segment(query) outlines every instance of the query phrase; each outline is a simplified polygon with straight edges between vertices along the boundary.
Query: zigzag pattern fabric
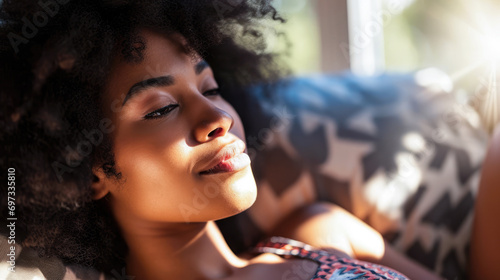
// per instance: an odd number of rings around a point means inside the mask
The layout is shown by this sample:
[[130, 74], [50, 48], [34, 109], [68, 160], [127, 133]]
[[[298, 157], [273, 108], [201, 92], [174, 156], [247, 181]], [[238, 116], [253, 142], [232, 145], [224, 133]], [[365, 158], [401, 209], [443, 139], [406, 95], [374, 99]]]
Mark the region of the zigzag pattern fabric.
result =
[[[260, 253], [271, 253], [282, 256], [298, 258], [312, 261], [318, 264], [317, 270], [311, 280], [318, 280], [322, 279], [335, 280], [376, 280], [385, 279], [408, 280], [408, 278], [398, 272], [383, 266], [360, 261], [349, 258], [341, 258], [324, 251], [315, 249], [305, 244], [290, 239], [279, 237], [273, 237], [264, 242], [259, 243], [253, 251]], [[290, 279], [290, 276], [285, 279]]]
[[379, 231], [400, 251], [449, 279], [465, 279], [474, 204], [480, 177], [480, 168], [486, 152], [487, 136], [479, 124], [477, 115], [469, 106], [454, 102], [452, 94], [439, 91], [434, 87], [418, 85], [413, 75], [385, 75], [377, 77], [356, 77], [350, 74], [341, 74], [288, 79], [278, 84], [271, 98], [264, 96], [261, 86], [255, 88], [256, 99], [268, 116], [250, 131], [249, 140], [255, 140], [253, 164], [259, 188], [259, 198], [254, 207], [239, 217], [240, 233], [248, 246], [258, 235], [271, 229], [279, 219], [301, 206], [316, 201], [330, 201], [344, 208]]

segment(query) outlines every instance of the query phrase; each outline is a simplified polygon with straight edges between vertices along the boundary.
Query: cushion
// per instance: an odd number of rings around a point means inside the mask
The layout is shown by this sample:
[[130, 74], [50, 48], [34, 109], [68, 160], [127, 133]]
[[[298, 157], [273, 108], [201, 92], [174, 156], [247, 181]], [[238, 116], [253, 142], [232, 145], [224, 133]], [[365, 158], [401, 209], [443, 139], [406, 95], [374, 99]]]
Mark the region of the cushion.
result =
[[[358, 77], [348, 73], [337, 75], [321, 75], [293, 78], [280, 82], [270, 97], [263, 87], [255, 87], [254, 94], [267, 117], [258, 119], [261, 123], [251, 126], [248, 143], [259, 188], [257, 201], [250, 210], [234, 218], [219, 223], [233, 248], [244, 248], [272, 229], [280, 219], [302, 206], [315, 201], [328, 201], [341, 206], [379, 231], [396, 249], [449, 279], [464, 279], [466, 275], [467, 250], [471, 232], [474, 202], [480, 177], [480, 169], [487, 144], [487, 136], [476, 113], [467, 105], [456, 102], [449, 90], [451, 84], [445, 75], [435, 69], [409, 74], [386, 74], [375, 77]], [[228, 225], [240, 225], [237, 229]]]

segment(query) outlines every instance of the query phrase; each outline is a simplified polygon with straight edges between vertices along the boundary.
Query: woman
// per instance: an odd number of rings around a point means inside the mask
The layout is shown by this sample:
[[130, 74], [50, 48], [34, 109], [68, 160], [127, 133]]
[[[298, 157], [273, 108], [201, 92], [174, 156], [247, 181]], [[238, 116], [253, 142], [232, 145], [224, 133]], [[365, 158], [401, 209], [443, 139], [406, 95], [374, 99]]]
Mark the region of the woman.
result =
[[[17, 172], [15, 194], [17, 224], [16, 242], [38, 250], [44, 256], [57, 256], [65, 262], [92, 266], [106, 273], [125, 266], [127, 273], [141, 279], [279, 279], [318, 279], [322, 277], [333, 279], [357, 279], [362, 275], [367, 279], [407, 279], [403, 275], [387, 268], [346, 258], [340, 253], [330, 254], [287, 239], [273, 239], [258, 246], [255, 255], [237, 256], [232, 253], [213, 221], [239, 213], [252, 205], [256, 196], [256, 188], [245, 147], [243, 125], [236, 111], [220, 94], [237, 104], [244, 98], [236, 94], [249, 83], [268, 81], [279, 77], [281, 70], [273, 61], [273, 55], [259, 53], [248, 44], [240, 45], [242, 38], [237, 34], [246, 34], [258, 41], [263, 36], [251, 29], [257, 18], [281, 20], [269, 3], [210, 1], [80, 1], [62, 2], [3, 1], [2, 10], [2, 89], [3, 153], [2, 169], [14, 168]], [[7, 205], [3, 198], [1, 207], [5, 216]], [[296, 273], [297, 264], [304, 269]]]

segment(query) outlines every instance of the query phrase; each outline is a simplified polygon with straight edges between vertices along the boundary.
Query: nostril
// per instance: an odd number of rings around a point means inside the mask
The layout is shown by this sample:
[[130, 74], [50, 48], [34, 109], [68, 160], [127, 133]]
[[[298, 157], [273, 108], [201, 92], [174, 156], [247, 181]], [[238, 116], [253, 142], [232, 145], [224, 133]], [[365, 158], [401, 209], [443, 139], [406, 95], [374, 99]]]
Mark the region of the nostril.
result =
[[222, 128], [218, 127], [220, 128], [217, 128], [212, 131], [207, 135], [210, 137], [212, 137], [218, 135], [222, 130]]

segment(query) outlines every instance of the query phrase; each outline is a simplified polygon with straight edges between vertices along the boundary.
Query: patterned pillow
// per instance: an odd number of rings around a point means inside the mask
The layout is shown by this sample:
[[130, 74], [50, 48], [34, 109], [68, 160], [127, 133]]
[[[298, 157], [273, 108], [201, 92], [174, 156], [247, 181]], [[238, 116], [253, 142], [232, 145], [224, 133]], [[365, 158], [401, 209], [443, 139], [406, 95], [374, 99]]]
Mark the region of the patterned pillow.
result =
[[341, 206], [376, 229], [400, 251], [446, 277], [452, 279], [464, 279], [474, 203], [480, 176], [480, 167], [485, 154], [487, 138], [473, 110], [454, 101], [451, 94], [444, 92], [439, 83], [428, 83], [424, 86], [417, 84], [420, 73], [408, 75], [387, 74], [377, 77], [357, 77], [347, 73], [340, 75], [326, 75], [289, 79], [278, 84], [271, 98], [265, 96], [263, 88], [255, 87], [255, 97], [267, 116], [264, 123], [253, 125], [248, 137], [249, 149], [259, 188], [258, 199], [249, 211], [236, 217], [219, 223], [229, 243], [237, 250], [252, 244], [265, 232], [273, 228], [277, 221], [301, 206], [316, 201], [329, 201]]

